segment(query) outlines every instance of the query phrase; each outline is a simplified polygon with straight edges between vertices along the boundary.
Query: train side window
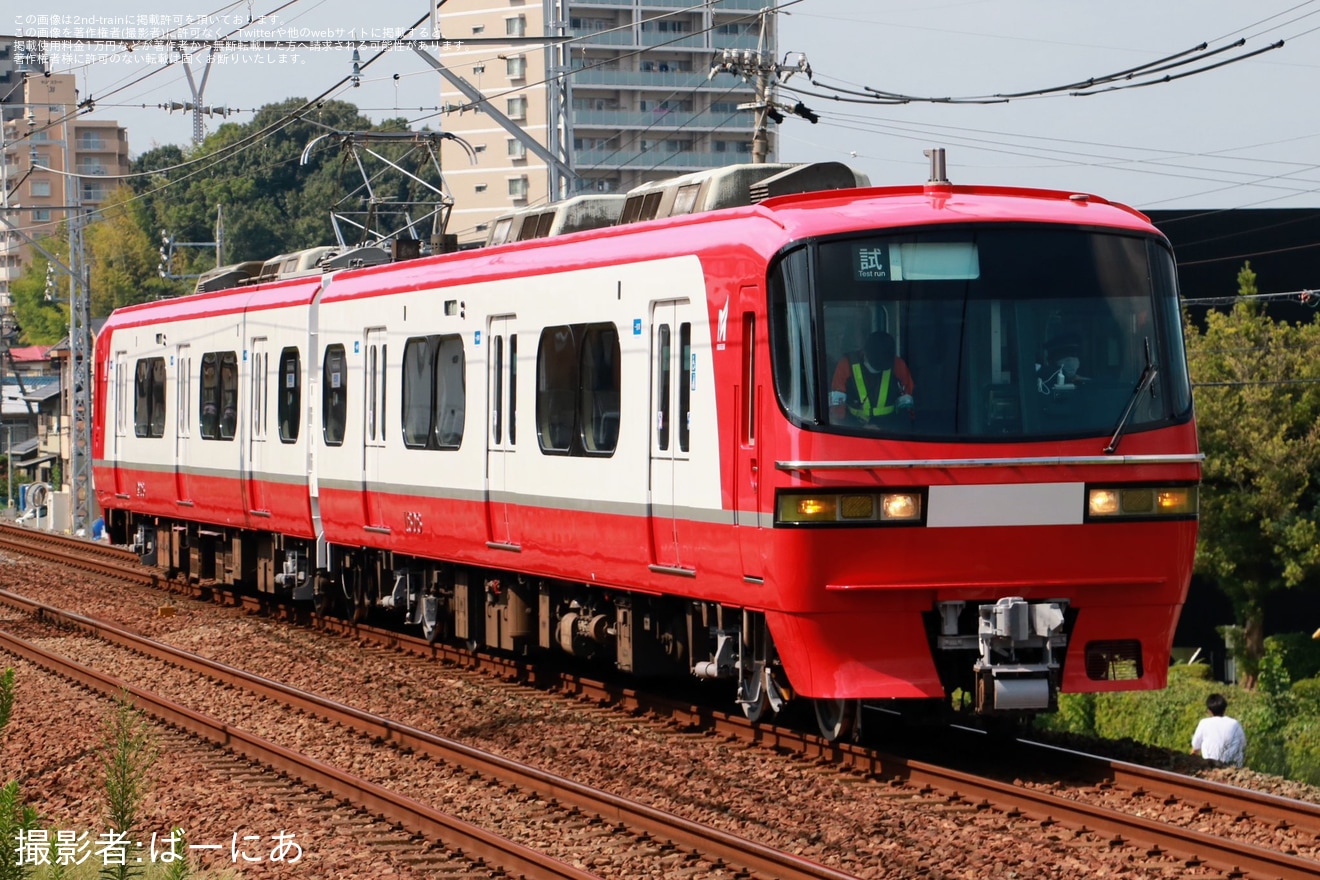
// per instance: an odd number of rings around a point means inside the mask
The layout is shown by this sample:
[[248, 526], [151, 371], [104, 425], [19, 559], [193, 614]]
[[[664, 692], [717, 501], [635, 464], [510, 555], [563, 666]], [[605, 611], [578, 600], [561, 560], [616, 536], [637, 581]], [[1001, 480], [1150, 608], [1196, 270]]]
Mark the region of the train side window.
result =
[[[458, 335], [438, 336], [436, 357], [434, 411], [435, 417], [434, 446], [441, 449], [458, 449], [462, 442], [465, 424], [465, 356], [462, 337]], [[508, 415], [509, 442], [513, 443], [513, 430], [512, 411]], [[510, 396], [510, 410], [512, 410], [512, 396]]]
[[199, 390], [200, 435], [204, 439], [216, 439], [218, 434], [219, 406], [218, 354], [213, 352], [204, 353], [201, 360]]
[[251, 361], [250, 404], [251, 434], [252, 440], [265, 441], [267, 433], [267, 410], [266, 393], [268, 362], [268, 356], [264, 350], [264, 340], [254, 340]]
[[378, 346], [372, 345], [368, 347], [366, 386], [366, 420], [367, 440], [376, 440], [376, 423], [378, 410], [377, 393], [378, 388], [377, 369]]
[[412, 337], [406, 342], [403, 361], [402, 432], [405, 445], [410, 448], [456, 449], [462, 444], [465, 422], [465, 356], [461, 337], [457, 335]]
[[672, 339], [671, 327], [667, 324], [661, 324], [658, 329], [658, 382], [656, 408], [656, 424], [657, 448], [662, 451], [666, 451], [670, 448], [671, 425], [670, 412]]
[[401, 426], [404, 445], [409, 448], [427, 448], [433, 424], [432, 406], [434, 397], [435, 365], [435, 337], [413, 337], [406, 340], [403, 359], [402, 400]]
[[510, 334], [509, 339], [509, 410], [507, 418], [509, 445], [513, 446], [516, 442], [516, 410], [517, 388], [517, 334]]
[[691, 323], [683, 322], [679, 329], [679, 340], [681, 363], [681, 372], [678, 390], [679, 394], [679, 410], [677, 416], [677, 423], [679, 450], [683, 452], [689, 452], [691, 391], [694, 381], [694, 366], [691, 335]]
[[538, 441], [543, 452], [576, 455], [611, 455], [617, 444], [620, 423], [621, 371], [620, 344], [617, 329], [613, 324], [551, 326], [542, 331], [537, 356], [537, 389], [536, 414]]
[[569, 453], [573, 447], [575, 406], [578, 386], [578, 363], [574, 327], [562, 325], [545, 328], [541, 333], [537, 361], [537, 389], [536, 412], [538, 440], [542, 452]]
[[341, 343], [326, 347], [323, 363], [323, 399], [322, 403], [323, 417], [323, 434], [325, 445], [338, 446], [344, 442], [347, 407], [347, 391], [345, 349]]
[[581, 441], [585, 453], [591, 455], [613, 454], [619, 435], [621, 387], [620, 346], [617, 329], [611, 324], [589, 326], [582, 338], [580, 361], [580, 409]]
[[502, 443], [504, 397], [503, 399], [503, 337], [492, 334], [490, 341], [489, 355], [491, 370], [491, 426], [493, 442], [498, 445]]
[[295, 347], [285, 347], [281, 353], [279, 370], [280, 382], [278, 396], [277, 413], [280, 429], [280, 440], [285, 443], [293, 443], [298, 439], [300, 428], [300, 359], [299, 350]]
[[164, 357], [152, 358], [152, 377], [150, 397], [150, 407], [151, 411], [149, 421], [150, 435], [154, 437], [163, 437], [166, 418], [166, 369]]
[[135, 368], [134, 399], [134, 417], [135, 435], [139, 437], [148, 436], [149, 422], [149, 401], [150, 359], [141, 359], [136, 362]]
[[181, 352], [176, 362], [176, 379], [177, 431], [179, 437], [189, 437], [191, 426], [190, 418], [191, 388], [191, 377], [190, 372], [191, 358]]
[[234, 351], [220, 353], [220, 394], [221, 410], [219, 426], [219, 438], [223, 440], [232, 440], [235, 434], [237, 414], [238, 380], [237, 359]]
[[165, 363], [162, 357], [139, 359], [135, 366], [135, 386], [134, 413], [135, 435], [139, 437], [163, 437], [166, 416], [165, 409]]

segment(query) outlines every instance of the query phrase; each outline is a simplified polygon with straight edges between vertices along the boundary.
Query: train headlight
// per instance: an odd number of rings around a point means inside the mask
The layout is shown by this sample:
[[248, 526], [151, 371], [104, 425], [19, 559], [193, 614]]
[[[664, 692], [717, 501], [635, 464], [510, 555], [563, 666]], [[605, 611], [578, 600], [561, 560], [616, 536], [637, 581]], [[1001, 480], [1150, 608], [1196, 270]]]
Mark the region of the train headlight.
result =
[[789, 495], [780, 497], [779, 516], [781, 521], [802, 523], [815, 522], [834, 522], [837, 518], [837, 498], [830, 496]]
[[1088, 494], [1088, 511], [1091, 516], [1106, 516], [1118, 514], [1120, 507], [1118, 490], [1102, 489], [1091, 489]]
[[923, 495], [920, 491], [906, 490], [895, 492], [804, 493], [783, 493], [778, 496], [776, 507], [776, 523], [786, 525], [831, 524], [846, 525], [889, 524], [921, 524], [923, 516]]
[[921, 495], [914, 493], [889, 493], [881, 496], [881, 503], [882, 519], [888, 521], [919, 520], [921, 515]]
[[1194, 486], [1140, 486], [1136, 487], [1089, 487], [1087, 494], [1087, 519], [1140, 519], [1170, 517], [1196, 517], [1198, 510], [1198, 488]]

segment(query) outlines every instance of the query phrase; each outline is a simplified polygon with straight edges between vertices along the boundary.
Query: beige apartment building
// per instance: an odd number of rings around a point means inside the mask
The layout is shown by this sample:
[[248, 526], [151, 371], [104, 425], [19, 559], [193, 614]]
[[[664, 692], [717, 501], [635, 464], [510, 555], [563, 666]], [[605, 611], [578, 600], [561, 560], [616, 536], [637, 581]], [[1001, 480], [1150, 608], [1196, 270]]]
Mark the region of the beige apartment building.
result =
[[[7, 73], [0, 83], [5, 92], [0, 107], [3, 117], [3, 202], [9, 221], [35, 239], [55, 233], [74, 205], [86, 209], [98, 207], [116, 184], [110, 177], [129, 173], [129, 153], [126, 130], [113, 121], [80, 117], [77, 112], [78, 95], [73, 74], [22, 73], [12, 67], [12, 46], [0, 43], [0, 74]], [[0, 228], [0, 313], [10, 308], [9, 284], [22, 273], [32, 251], [22, 236]], [[2, 66], [5, 61], [11, 61], [7, 72]]]
[[[439, 54], [451, 78], [442, 78], [442, 129], [465, 140], [475, 152], [475, 164], [455, 145], [444, 146], [445, 179], [455, 202], [448, 228], [463, 246], [485, 240], [491, 219], [507, 211], [590, 192], [622, 192], [642, 183], [695, 171], [751, 161], [755, 114], [738, 106], [756, 102], [755, 86], [727, 73], [710, 77], [711, 65], [727, 49], [758, 50], [763, 0], [718, 0], [704, 5], [682, 0], [451, 0], [440, 7], [440, 34], [450, 42]], [[768, 31], [764, 45], [767, 59], [776, 56], [775, 34]], [[566, 36], [561, 46], [545, 46], [532, 38]], [[767, 161], [775, 161], [775, 137], [771, 129]], [[487, 103], [474, 103], [475, 90]]]

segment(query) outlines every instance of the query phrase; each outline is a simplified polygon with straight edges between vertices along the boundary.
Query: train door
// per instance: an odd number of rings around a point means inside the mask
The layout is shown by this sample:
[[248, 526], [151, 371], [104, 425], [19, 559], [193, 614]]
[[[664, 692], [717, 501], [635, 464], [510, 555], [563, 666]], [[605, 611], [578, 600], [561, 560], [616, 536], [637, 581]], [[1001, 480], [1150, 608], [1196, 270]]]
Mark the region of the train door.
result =
[[189, 344], [177, 345], [174, 362], [176, 398], [175, 473], [176, 499], [183, 504], [192, 504], [188, 472], [188, 451], [191, 440], [190, 424], [192, 392], [191, 375], [191, 353]]
[[764, 574], [763, 540], [761, 505], [761, 469], [763, 465], [760, 451], [761, 379], [756, 370], [758, 334], [755, 309], [759, 299], [758, 288], [749, 286], [742, 289], [738, 340], [739, 374], [736, 421], [737, 445], [735, 508], [736, 523], [745, 579], [754, 582], [762, 581]]
[[652, 303], [651, 373], [650, 514], [653, 565], [658, 568], [691, 572], [695, 561], [684, 557], [682, 539], [683, 525], [679, 514], [684, 487], [690, 485], [687, 474], [690, 443], [689, 412], [694, 373], [691, 346], [691, 322], [680, 322], [679, 306], [687, 302], [668, 301]]
[[364, 371], [363, 501], [364, 527], [376, 530], [386, 529], [381, 502], [381, 464], [385, 454], [387, 430], [386, 417], [386, 358], [387, 352], [385, 327], [366, 329], [363, 347]]
[[112, 410], [110, 417], [113, 427], [109, 445], [114, 476], [114, 492], [117, 497], [124, 498], [129, 497], [123, 457], [125, 449], [128, 397], [127, 381], [130, 374], [126, 351], [118, 351], [114, 353], [113, 365], [114, 375], [112, 379]]
[[517, 334], [513, 332], [513, 316], [490, 317], [487, 329], [487, 392], [488, 408], [486, 502], [489, 544], [515, 550], [519, 545], [515, 511], [509, 500], [514, 488], [513, 469], [517, 430], [516, 420]]
[[264, 337], [256, 337], [251, 340], [249, 353], [250, 409], [248, 416], [248, 453], [245, 471], [246, 499], [248, 513], [260, 516], [269, 516], [269, 507], [265, 495], [266, 442], [268, 434], [268, 401], [269, 363], [268, 340]]

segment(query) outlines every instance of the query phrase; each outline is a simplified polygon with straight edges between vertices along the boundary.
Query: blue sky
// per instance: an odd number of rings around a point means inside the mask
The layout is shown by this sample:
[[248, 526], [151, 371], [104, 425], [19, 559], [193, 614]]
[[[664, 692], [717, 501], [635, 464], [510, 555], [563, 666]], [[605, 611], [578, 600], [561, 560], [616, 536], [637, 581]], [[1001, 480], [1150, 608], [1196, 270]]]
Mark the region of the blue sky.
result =
[[[1134, 0], [802, 0], [784, 3], [779, 19], [781, 54], [804, 52], [814, 76], [793, 75], [778, 96], [782, 103], [801, 101], [821, 116], [817, 125], [790, 116], [779, 128], [781, 161], [840, 160], [854, 165], [880, 184], [923, 182], [928, 170], [923, 148], [947, 148], [949, 176], [956, 183], [1026, 185], [1092, 192], [1142, 208], [1320, 207], [1320, 1]], [[97, 98], [96, 116], [126, 124], [134, 155], [161, 143], [189, 143], [192, 117], [157, 105], [192, 100], [186, 78], [178, 65], [162, 71], [142, 47], [113, 61], [56, 57], [55, 70], [76, 72], [81, 95]], [[305, 53], [298, 63], [241, 64], [234, 58], [212, 68], [203, 102], [246, 110], [289, 97], [319, 94], [349, 72], [351, 49]], [[955, 97], [1026, 92], [1117, 72], [1209, 44], [1172, 75], [1265, 48], [1280, 39], [1284, 47], [1175, 81], [1081, 97], [1060, 93], [984, 105], [913, 103], [889, 106], [833, 100], [844, 92], [874, 89], [916, 96]], [[359, 104], [372, 118], [402, 116], [436, 125], [437, 76], [411, 53], [398, 52], [367, 70], [358, 89], [346, 86], [334, 96]], [[37, 10], [0, 16], [0, 32], [38, 25], [28, 15], [65, 15], [120, 28], [136, 26], [138, 15], [177, 14], [209, 19], [213, 35], [233, 26], [222, 19], [274, 11], [279, 0], [250, 0], [222, 8], [217, 0], [193, 0], [195, 8], [136, 0], [55, 0]], [[269, 18], [269, 28], [401, 28], [421, 18], [427, 6], [414, 0], [380, 0], [369, 7], [347, 0], [295, 0]], [[1245, 45], [1210, 56], [1240, 38]]]

